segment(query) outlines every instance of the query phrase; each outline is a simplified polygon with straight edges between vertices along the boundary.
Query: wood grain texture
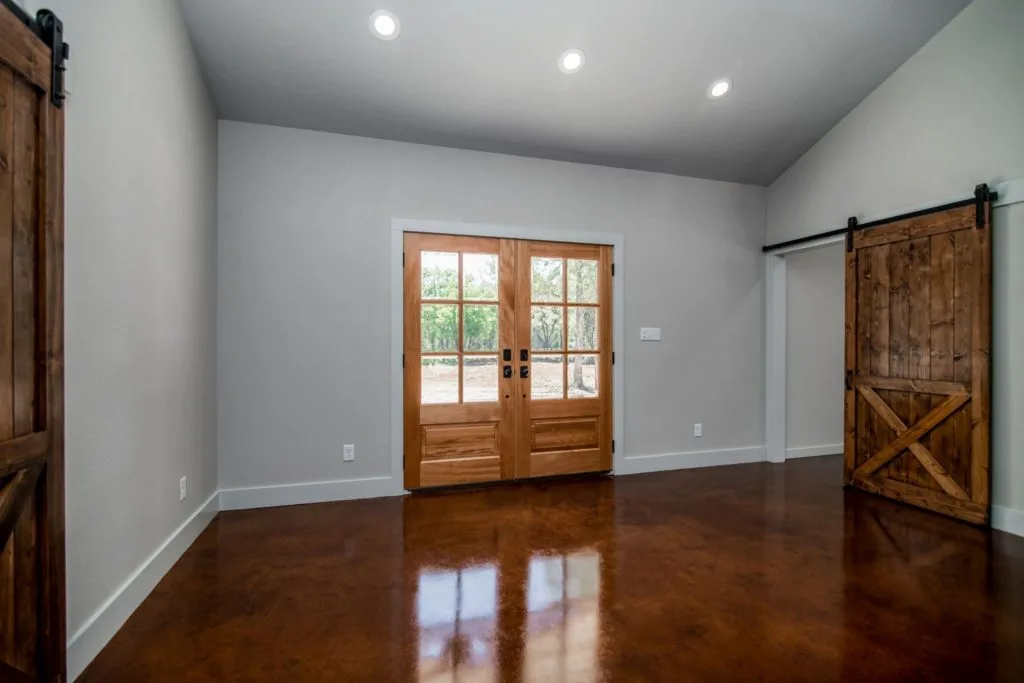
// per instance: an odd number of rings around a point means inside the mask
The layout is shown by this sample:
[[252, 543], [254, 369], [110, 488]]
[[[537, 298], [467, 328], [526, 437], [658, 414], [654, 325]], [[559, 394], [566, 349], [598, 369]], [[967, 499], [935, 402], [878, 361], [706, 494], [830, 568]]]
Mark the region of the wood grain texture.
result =
[[455, 459], [467, 457], [492, 456], [499, 456], [498, 435], [498, 423], [484, 423], [467, 425], [423, 425], [421, 438], [423, 462], [438, 459]]
[[970, 487], [972, 500], [976, 503], [987, 506], [990, 499], [991, 476], [990, 471], [990, 421], [991, 383], [992, 291], [991, 274], [992, 248], [991, 233], [993, 228], [991, 202], [984, 205], [985, 227], [975, 233], [975, 257], [976, 261], [975, 304], [973, 309], [971, 347], [971, 388], [972, 394], [971, 417], [971, 454]]
[[436, 487], [499, 481], [501, 477], [501, 457], [497, 455], [487, 456], [459, 458], [446, 460], [431, 460], [421, 462], [419, 487]]
[[929, 214], [859, 231], [854, 234], [854, 249], [861, 249], [895, 243], [903, 243], [909, 240], [974, 228], [975, 216], [974, 206], [970, 205], [935, 214]]
[[[909, 240], [890, 244], [888, 253], [890, 334], [889, 339], [889, 377], [905, 379], [909, 376], [909, 333], [910, 303], [909, 280]], [[888, 466], [888, 475], [900, 481], [909, 481], [909, 455], [896, 455]], [[889, 392], [889, 405], [896, 414], [906, 416], [909, 412], [910, 397], [903, 392]], [[888, 428], [893, 428], [888, 421], [883, 420]]]
[[44, 150], [40, 179], [41, 191], [41, 242], [38, 262], [40, 287], [38, 293], [40, 323], [36, 326], [43, 331], [41, 354], [44, 359], [45, 377], [41, 384], [44, 403], [37, 408], [44, 429], [49, 432], [50, 447], [46, 468], [45, 490], [39, 503], [40, 516], [44, 524], [44, 537], [39, 545], [42, 582], [41, 635], [44, 653], [40, 677], [48, 681], [66, 680], [66, 612], [64, 423], [64, 218], [64, 159], [65, 127], [64, 110], [56, 108], [46, 100], [42, 100], [38, 149]]
[[0, 8], [0, 488], [0, 680], [60, 681], [64, 679], [66, 644], [64, 490], [63, 206], [64, 118], [44, 94], [50, 77], [50, 51], [5, 8]]
[[[937, 482], [945, 492], [956, 498], [967, 500], [968, 496], [963, 490], [949, 475], [942, 466], [918, 440], [906, 446], [933, 479]], [[891, 407], [884, 402], [877, 394], [865, 385], [861, 385], [857, 388], [872, 407], [899, 436], [908, 431], [908, 427]]]
[[869, 360], [852, 359], [856, 370], [852, 383], [858, 394], [853, 403], [855, 416], [846, 423], [856, 432], [846, 437], [854, 443], [855, 456], [845, 469], [848, 484], [980, 524], [988, 523], [989, 487], [988, 416], [991, 330], [990, 227], [976, 228], [974, 205], [936, 212], [859, 232], [853, 243], [857, 267], [855, 284], [848, 276], [847, 295], [852, 301], [854, 334], [848, 333], [848, 346], [869, 354]]
[[0, 8], [0, 64], [1, 69], [12, 70], [44, 94], [48, 93], [51, 76], [51, 51], [43, 42], [23, 25], [5, 8]]
[[853, 379], [853, 385], [898, 392], [908, 392], [922, 394], [948, 395], [959, 394], [969, 395], [970, 391], [968, 385], [958, 382], [933, 381], [925, 379], [880, 377], [869, 377], [857, 377]]
[[536, 419], [531, 422], [531, 450], [534, 454], [545, 451], [584, 449], [597, 449], [600, 444], [601, 425], [598, 417], [585, 417], [556, 420], [548, 420]]
[[[858, 350], [857, 329], [858, 309], [857, 305], [858, 291], [858, 265], [857, 250], [847, 250], [844, 261], [845, 281], [844, 314], [844, 369], [847, 377], [851, 380], [856, 379]], [[857, 423], [857, 393], [852, 383], [849, 383], [844, 392], [844, 480], [856, 467]]]

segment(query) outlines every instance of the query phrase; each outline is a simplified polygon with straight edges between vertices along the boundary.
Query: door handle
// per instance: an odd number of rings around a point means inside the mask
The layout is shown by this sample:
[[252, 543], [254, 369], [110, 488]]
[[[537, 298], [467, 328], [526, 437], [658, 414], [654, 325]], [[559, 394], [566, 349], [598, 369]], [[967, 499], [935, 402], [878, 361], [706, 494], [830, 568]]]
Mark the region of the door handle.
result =
[[529, 377], [529, 366], [525, 365], [520, 366], [520, 378], [525, 379]]
[[503, 350], [503, 359], [506, 363], [512, 361], [512, 349], [507, 348]]
[[525, 362], [529, 360], [529, 353], [528, 349], [521, 349], [520, 352], [520, 361]]
[[513, 369], [511, 365], [505, 365], [503, 368], [503, 377], [506, 379], [512, 378], [513, 374]]

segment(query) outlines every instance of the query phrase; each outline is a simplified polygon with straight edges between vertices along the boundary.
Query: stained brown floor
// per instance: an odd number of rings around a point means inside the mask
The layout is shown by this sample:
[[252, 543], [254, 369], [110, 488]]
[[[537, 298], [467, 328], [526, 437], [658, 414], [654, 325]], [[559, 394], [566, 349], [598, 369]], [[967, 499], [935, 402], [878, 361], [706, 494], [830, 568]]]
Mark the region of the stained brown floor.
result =
[[86, 681], [465, 681], [808, 681], [1024, 681], [1024, 539], [982, 530], [856, 492], [843, 492], [839, 458], [817, 458], [773, 466], [760, 464], [561, 483], [528, 484], [436, 495], [223, 513], [213, 522], [79, 680]]

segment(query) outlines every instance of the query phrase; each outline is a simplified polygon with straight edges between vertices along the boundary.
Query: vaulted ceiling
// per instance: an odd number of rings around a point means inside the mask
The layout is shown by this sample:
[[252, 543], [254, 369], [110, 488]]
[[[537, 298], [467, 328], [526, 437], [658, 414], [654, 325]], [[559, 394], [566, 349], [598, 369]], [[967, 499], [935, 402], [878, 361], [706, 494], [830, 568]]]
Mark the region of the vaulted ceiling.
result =
[[[182, 0], [187, 22], [222, 118], [406, 141], [768, 185], [969, 3], [963, 0], [333, 0]], [[384, 8], [399, 18], [401, 31], [395, 40], [380, 40], [370, 32], [370, 14]], [[559, 57], [570, 47], [585, 53], [583, 70], [567, 75], [558, 68]], [[733, 90], [717, 101], [707, 98], [708, 86], [719, 77], [733, 80]]]

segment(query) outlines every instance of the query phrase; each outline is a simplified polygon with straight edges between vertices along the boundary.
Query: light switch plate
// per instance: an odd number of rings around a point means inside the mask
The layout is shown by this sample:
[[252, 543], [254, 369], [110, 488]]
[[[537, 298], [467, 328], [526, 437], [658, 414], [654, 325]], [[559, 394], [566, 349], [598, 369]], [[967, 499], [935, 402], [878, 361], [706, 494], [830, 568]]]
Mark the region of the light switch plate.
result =
[[646, 328], [641, 328], [640, 335], [641, 341], [661, 341], [661, 328]]

